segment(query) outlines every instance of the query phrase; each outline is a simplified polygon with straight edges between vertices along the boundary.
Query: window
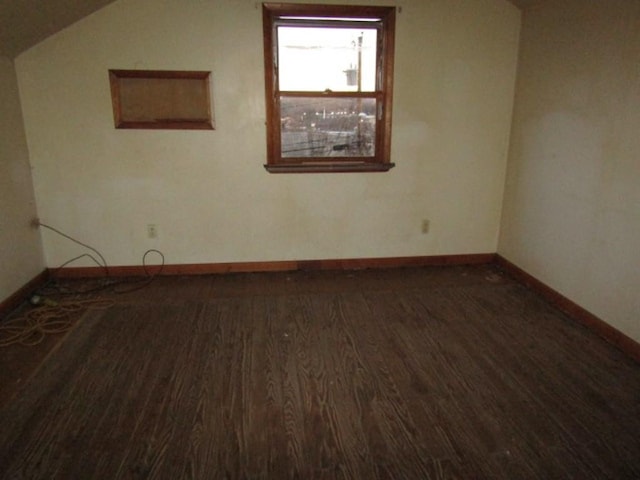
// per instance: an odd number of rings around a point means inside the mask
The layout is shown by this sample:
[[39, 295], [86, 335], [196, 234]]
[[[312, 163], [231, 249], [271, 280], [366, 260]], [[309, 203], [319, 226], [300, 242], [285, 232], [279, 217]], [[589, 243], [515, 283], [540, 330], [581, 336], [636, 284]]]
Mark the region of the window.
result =
[[390, 151], [395, 11], [394, 7], [341, 6], [332, 5], [266, 4], [263, 8], [267, 127], [267, 170], [272, 173], [292, 172], [387, 171], [395, 165], [390, 162]]

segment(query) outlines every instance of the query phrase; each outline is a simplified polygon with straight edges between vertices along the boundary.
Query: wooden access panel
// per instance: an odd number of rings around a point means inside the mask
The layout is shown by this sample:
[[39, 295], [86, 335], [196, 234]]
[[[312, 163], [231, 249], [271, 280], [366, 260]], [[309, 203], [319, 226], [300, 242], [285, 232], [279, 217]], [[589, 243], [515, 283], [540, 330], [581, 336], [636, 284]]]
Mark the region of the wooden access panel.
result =
[[210, 72], [204, 71], [121, 70], [109, 70], [115, 128], [148, 129], [213, 129], [214, 127], [210, 80]]

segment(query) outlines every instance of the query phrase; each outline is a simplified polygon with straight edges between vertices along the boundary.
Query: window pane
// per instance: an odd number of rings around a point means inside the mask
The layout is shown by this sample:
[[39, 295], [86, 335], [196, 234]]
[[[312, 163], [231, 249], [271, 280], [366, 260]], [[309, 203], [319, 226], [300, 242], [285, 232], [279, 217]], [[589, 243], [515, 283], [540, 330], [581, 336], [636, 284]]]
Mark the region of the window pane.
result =
[[376, 29], [357, 28], [322, 28], [279, 26], [278, 31], [279, 88], [282, 91], [357, 91], [359, 82], [361, 92], [375, 92], [376, 53], [377, 33]]
[[283, 157], [371, 157], [375, 155], [376, 100], [372, 98], [312, 98], [282, 97], [281, 102], [281, 152]]

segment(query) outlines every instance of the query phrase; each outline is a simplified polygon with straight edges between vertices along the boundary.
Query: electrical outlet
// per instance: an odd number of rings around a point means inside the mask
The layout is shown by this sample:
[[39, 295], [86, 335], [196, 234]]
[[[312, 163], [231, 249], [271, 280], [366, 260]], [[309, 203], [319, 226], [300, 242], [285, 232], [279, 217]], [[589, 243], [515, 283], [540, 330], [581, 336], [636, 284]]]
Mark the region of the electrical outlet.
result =
[[147, 227], [147, 234], [148, 238], [157, 238], [158, 234], [157, 224], [148, 224]]
[[422, 220], [421, 229], [422, 233], [425, 234], [429, 233], [430, 226], [430, 222], [428, 219], [424, 219]]

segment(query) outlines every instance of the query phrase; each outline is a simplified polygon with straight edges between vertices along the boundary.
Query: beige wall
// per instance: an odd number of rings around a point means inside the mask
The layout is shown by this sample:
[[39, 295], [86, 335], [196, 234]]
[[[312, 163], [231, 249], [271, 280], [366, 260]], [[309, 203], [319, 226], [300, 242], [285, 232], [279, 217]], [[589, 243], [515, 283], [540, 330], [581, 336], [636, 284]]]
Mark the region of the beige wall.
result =
[[[120, 0], [27, 51], [16, 59], [39, 211], [43, 220], [98, 248], [112, 265], [138, 265], [146, 248], [161, 248], [169, 263], [192, 263], [457, 254], [494, 252], [497, 246], [517, 57], [520, 11], [504, 0], [445, 1], [406, 0], [397, 19], [396, 77], [392, 159], [398, 167], [385, 174], [272, 175], [265, 172], [265, 127], [261, 16], [260, 3], [253, 0]], [[216, 131], [171, 131], [115, 130], [113, 124], [107, 70], [111, 68], [212, 70]], [[43, 235], [48, 266], [57, 266], [80, 252], [74, 245], [45, 231]], [[146, 224], [157, 224], [159, 235], [155, 241], [146, 238]], [[421, 234], [422, 218], [431, 219], [431, 233]], [[368, 2], [387, 5], [386, 0]]]
[[0, 57], [0, 302], [6, 299], [42, 271], [44, 267], [42, 248], [38, 231], [30, 226], [30, 222], [36, 215], [36, 210], [26, 143], [14, 66], [12, 61], [5, 57]]
[[526, 12], [523, 21], [519, 70], [504, 213], [499, 248], [500, 254], [634, 339], [640, 340], [640, 2], [634, 0], [557, 0]]

